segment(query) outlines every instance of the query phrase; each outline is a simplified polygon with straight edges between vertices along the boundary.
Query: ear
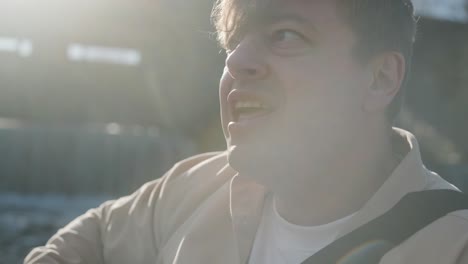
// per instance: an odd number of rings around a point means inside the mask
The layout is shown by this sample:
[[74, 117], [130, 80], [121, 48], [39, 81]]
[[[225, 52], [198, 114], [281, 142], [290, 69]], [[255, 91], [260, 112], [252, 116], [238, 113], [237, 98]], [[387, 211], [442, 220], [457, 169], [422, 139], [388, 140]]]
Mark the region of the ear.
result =
[[370, 112], [384, 112], [387, 107], [391, 102], [400, 89], [404, 78], [406, 65], [405, 64], [405, 60], [402, 54], [398, 52], [386, 52], [375, 57], [370, 63], [371, 70], [373, 71], [373, 77], [371, 83], [366, 91], [366, 97], [364, 107], [365, 111]]

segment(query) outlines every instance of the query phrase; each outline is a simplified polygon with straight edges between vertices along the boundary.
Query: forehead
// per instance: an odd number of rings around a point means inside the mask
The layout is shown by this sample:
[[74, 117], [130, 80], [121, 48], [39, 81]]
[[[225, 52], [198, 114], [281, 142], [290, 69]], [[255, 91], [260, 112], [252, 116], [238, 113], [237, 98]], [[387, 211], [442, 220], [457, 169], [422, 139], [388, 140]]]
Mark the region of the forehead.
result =
[[249, 13], [252, 15], [251, 19], [266, 22], [276, 18], [296, 16], [301, 20], [314, 25], [319, 30], [326, 30], [335, 29], [346, 26], [340, 14], [337, 2], [339, 0], [251, 0], [250, 5], [252, 9]]

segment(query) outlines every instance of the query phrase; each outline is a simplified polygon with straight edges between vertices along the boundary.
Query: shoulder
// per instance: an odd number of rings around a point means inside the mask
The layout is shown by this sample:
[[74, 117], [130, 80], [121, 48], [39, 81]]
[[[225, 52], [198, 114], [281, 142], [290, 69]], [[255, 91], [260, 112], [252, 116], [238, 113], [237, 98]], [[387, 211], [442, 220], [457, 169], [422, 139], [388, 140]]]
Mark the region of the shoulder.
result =
[[[393, 251], [389, 256], [398, 255], [405, 260], [405, 263], [460, 263], [455, 261], [468, 253], [468, 210], [458, 210], [450, 213], [440, 218], [417, 232]], [[459, 191], [458, 188], [451, 184], [435, 173], [426, 169], [427, 177], [426, 184], [424, 190], [430, 190], [445, 189]]]
[[[106, 203], [96, 210], [89, 211], [100, 215], [103, 244], [106, 245], [108, 251], [117, 252], [128, 245], [127, 241], [142, 241], [146, 243], [153, 240], [155, 248], [165, 241], [208, 197], [233, 176], [233, 171], [228, 169], [226, 154], [222, 152], [216, 152], [197, 155], [178, 162], [164, 175], [160, 178], [146, 183], [132, 194]], [[138, 245], [142, 249], [148, 247], [150, 252], [151, 245]], [[154, 232], [140, 232], [144, 229]]]
[[[468, 263], [468, 234], [468, 229], [467, 210], [462, 210], [447, 215], [439, 219], [416, 233], [401, 244], [390, 251], [383, 258], [381, 263], [425, 263], [429, 264], [450, 263]], [[459, 262], [462, 258], [465, 262]]]
[[169, 181], [176, 177], [183, 175], [191, 177], [195, 174], [200, 171], [209, 172], [209, 171], [216, 172], [224, 167], [228, 164], [226, 152], [212, 152], [208, 153], [205, 153], [193, 156], [178, 162], [163, 176], [167, 177]]
[[[448, 214], [437, 221], [433, 224], [437, 224], [441, 226], [451, 226], [444, 222], [449, 222], [453, 224], [458, 228], [462, 228], [466, 232], [468, 233], [468, 208], [465, 210], [459, 210]], [[436, 173], [427, 169], [425, 169], [427, 176], [427, 180], [425, 188], [427, 190], [447, 189], [448, 190], [460, 191], [458, 188], [444, 179]], [[433, 225], [428, 226], [432, 227]]]
[[[426, 183], [425, 190], [430, 190], [445, 189], [449, 190], [460, 191], [458, 188], [444, 179], [436, 173], [427, 169], [425, 169], [427, 175], [427, 179], [428, 179]], [[445, 219], [447, 217], [453, 217], [458, 218], [458, 221], [467, 222], [466, 224], [468, 224], [468, 209], [466, 210], [461, 210], [450, 213], [445, 217], [441, 219]]]
[[190, 184], [196, 181], [203, 181], [207, 186], [223, 167], [228, 166], [226, 154], [225, 152], [210, 152], [192, 156], [178, 162], [160, 178], [148, 182], [144, 184], [132, 194], [121, 198], [113, 202], [114, 205], [129, 200], [141, 200], [142, 195], [147, 198], [142, 200], [151, 199], [153, 202], [171, 194], [175, 192], [179, 192], [188, 187], [193, 188], [197, 187], [197, 185]]
[[193, 156], [190, 157], [176, 163], [165, 175], [164, 177], [173, 178], [190, 170], [198, 169], [204, 167], [218, 167], [215, 165], [223, 165], [227, 164], [227, 154], [224, 152], [210, 152], [208, 153], [204, 153]]
[[424, 171], [426, 175], [426, 183], [424, 189], [426, 190], [443, 189], [456, 190], [460, 190], [455, 186], [444, 179], [439, 175], [436, 173], [424, 167]]
[[168, 171], [161, 177], [155, 180], [148, 182], [143, 185], [132, 194], [104, 204], [109, 207], [109, 211], [113, 211], [118, 208], [125, 207], [130, 211], [129, 213], [133, 212], [138, 208], [149, 208], [160, 207], [160, 203], [175, 202], [202, 188], [209, 192], [205, 189], [216, 189], [217, 186], [216, 181], [218, 175], [221, 181], [227, 181], [229, 176], [234, 173], [221, 173], [226, 166], [228, 168], [226, 154], [223, 152], [212, 152], [193, 156], [178, 162]]
[[110, 209], [124, 205], [130, 206], [132, 204], [138, 201], [148, 203], [155, 202], [156, 200], [161, 198], [166, 191], [173, 191], [178, 188], [182, 188], [185, 183], [192, 180], [197, 175], [202, 175], [208, 179], [223, 167], [227, 165], [227, 160], [224, 152], [212, 152], [193, 156], [178, 162], [168, 171], [161, 177], [155, 180], [150, 181], [144, 184], [134, 192], [131, 194], [109, 202], [105, 203], [104, 206], [111, 207]]
[[217, 192], [221, 189], [228, 190], [222, 187], [227, 185], [236, 173], [228, 164], [227, 155], [224, 151], [219, 153], [211, 153], [199, 155], [177, 163], [163, 178], [158, 191], [158, 195], [152, 199], [155, 204], [153, 213], [155, 221], [155, 231], [158, 235], [159, 244], [164, 244], [167, 239], [199, 208]]
[[228, 181], [231, 177], [235, 175], [235, 171], [228, 166], [227, 153], [225, 152], [213, 152], [194, 156], [176, 163], [160, 180], [161, 184], [158, 198], [164, 200], [170, 199], [171, 196], [178, 196], [182, 194], [186, 196], [198, 191], [208, 192], [215, 189], [220, 185]]

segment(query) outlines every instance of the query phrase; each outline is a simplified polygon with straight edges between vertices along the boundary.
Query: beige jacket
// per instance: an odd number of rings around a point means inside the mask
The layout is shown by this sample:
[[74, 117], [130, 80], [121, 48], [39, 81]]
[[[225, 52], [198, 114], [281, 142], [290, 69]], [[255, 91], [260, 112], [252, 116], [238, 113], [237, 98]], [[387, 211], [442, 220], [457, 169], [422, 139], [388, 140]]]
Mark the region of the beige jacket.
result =
[[[195, 263], [220, 263], [233, 264], [246, 263], [253, 243], [266, 191], [262, 187], [240, 179], [232, 169], [228, 166], [225, 153], [212, 153], [196, 156], [178, 163], [164, 177], [146, 184], [132, 195], [113, 201], [108, 202], [78, 218], [62, 229], [48, 241], [46, 246], [34, 249], [25, 260], [25, 263], [108, 263], [117, 264], [140, 263], [180, 264]], [[468, 263], [468, 211], [458, 211], [445, 216], [417, 233], [383, 257], [381, 264], [417, 263], [436, 264]], [[385, 212], [395, 204], [408, 192], [432, 189], [456, 189], [437, 175], [427, 170], [422, 163], [417, 142], [410, 133], [399, 131], [410, 143], [411, 150], [390, 177], [371, 199], [353, 217], [342, 232], [343, 235]]]

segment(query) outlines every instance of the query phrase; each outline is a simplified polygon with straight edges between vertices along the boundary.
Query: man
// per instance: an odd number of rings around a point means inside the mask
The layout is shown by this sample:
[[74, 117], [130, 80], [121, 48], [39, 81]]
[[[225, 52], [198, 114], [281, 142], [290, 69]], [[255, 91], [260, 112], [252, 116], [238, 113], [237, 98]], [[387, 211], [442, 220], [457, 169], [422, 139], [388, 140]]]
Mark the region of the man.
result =
[[[226, 67], [220, 83], [221, 118], [227, 145], [227, 152], [205, 154], [180, 162], [162, 178], [145, 185], [132, 195], [106, 203], [78, 218], [51, 238], [46, 246], [32, 250], [25, 263], [300, 263], [335, 240], [386, 212], [407, 193], [431, 189], [457, 189], [423, 167], [416, 139], [408, 132], [391, 127], [402, 97], [402, 87], [410, 64], [415, 28], [412, 3], [408, 0], [256, 0], [219, 0], [214, 15], [220, 42], [227, 51]], [[385, 254], [379, 263], [468, 263], [468, 211], [457, 211], [439, 219]]]

